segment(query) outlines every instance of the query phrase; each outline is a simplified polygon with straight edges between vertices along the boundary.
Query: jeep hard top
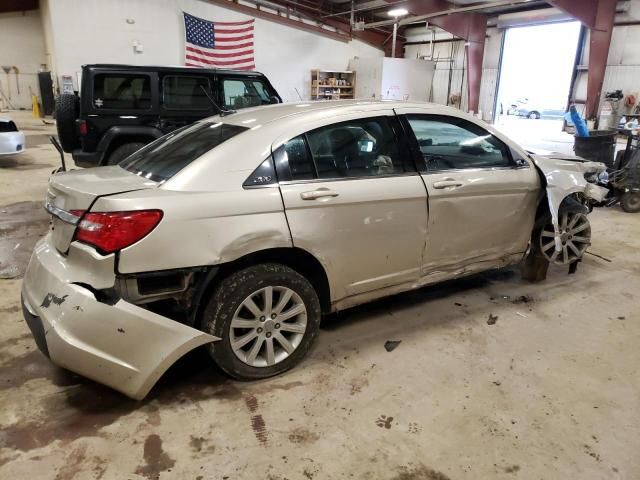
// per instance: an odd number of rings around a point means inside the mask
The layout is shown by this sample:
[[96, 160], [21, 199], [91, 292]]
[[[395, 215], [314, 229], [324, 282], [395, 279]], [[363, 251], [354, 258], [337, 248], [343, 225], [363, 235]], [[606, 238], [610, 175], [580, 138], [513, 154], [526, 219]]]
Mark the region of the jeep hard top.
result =
[[72, 154], [76, 165], [84, 167], [116, 164], [143, 146], [171, 131], [225, 110], [234, 110], [282, 102], [281, 98], [266, 77], [259, 72], [230, 70], [221, 70], [165, 66], [140, 66], [109, 64], [83, 65], [80, 94], [63, 94], [58, 97], [55, 112], [59, 139], [64, 151]]

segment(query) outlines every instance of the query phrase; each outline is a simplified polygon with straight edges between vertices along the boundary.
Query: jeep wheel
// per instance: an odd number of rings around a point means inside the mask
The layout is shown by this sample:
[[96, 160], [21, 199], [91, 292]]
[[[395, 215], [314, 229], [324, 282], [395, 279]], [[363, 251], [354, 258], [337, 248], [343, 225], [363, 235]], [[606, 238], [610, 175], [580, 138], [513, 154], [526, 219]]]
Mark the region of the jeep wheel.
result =
[[132, 154], [146, 145], [145, 143], [139, 142], [134, 142], [130, 143], [127, 143], [118, 147], [107, 157], [105, 161], [105, 165], [116, 165], [128, 157]]
[[79, 100], [77, 96], [73, 94], [62, 94], [57, 97], [55, 105], [55, 117], [58, 136], [61, 146], [65, 152], [70, 153], [76, 148], [80, 146], [79, 138], [76, 132], [76, 126], [75, 122], [79, 115]]
[[202, 324], [204, 331], [222, 339], [207, 346], [211, 355], [221, 369], [232, 377], [244, 380], [261, 379], [282, 373], [299, 363], [309, 350], [318, 332], [321, 316], [319, 299], [310, 282], [297, 272], [281, 264], [260, 264], [237, 272], [224, 279], [217, 287], [204, 312]]

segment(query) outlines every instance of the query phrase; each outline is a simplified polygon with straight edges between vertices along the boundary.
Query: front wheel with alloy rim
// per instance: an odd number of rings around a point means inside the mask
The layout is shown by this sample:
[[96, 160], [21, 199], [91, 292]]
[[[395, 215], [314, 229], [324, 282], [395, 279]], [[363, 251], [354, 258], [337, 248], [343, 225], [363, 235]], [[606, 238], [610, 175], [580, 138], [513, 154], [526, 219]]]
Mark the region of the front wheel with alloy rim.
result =
[[269, 377], [284, 372], [299, 363], [308, 351], [318, 332], [321, 315], [320, 305], [317, 294], [308, 280], [292, 269], [280, 264], [260, 264], [233, 273], [220, 282], [204, 311], [202, 324], [203, 330], [222, 339], [209, 345], [209, 352], [220, 368], [232, 377], [249, 380]]
[[543, 256], [551, 263], [559, 265], [568, 265], [580, 259], [585, 253], [591, 242], [591, 233], [590, 224], [586, 214], [577, 212], [564, 211], [560, 213], [559, 224], [559, 236], [560, 250], [556, 250], [556, 236], [554, 227], [551, 223], [541, 229], [538, 241], [538, 246]]

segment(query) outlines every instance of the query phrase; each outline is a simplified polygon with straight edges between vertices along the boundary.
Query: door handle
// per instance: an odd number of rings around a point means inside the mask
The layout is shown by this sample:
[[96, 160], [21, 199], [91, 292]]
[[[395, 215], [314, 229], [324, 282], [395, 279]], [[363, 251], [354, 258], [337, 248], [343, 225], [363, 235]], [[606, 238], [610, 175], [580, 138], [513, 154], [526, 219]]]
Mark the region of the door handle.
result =
[[460, 181], [459, 181], [449, 178], [448, 178], [441, 181], [435, 182], [433, 184], [433, 188], [437, 189], [452, 188], [460, 187], [464, 184]]
[[321, 188], [313, 191], [302, 192], [300, 195], [303, 200], [313, 200], [325, 197], [336, 197], [340, 194], [338, 192], [325, 188]]

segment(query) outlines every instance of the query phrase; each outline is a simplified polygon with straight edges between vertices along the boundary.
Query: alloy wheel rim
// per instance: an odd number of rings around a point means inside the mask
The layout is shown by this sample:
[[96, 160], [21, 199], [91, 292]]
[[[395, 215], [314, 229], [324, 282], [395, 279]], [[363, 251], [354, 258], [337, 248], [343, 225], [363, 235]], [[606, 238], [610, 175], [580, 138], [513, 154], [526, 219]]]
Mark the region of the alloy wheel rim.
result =
[[255, 291], [244, 299], [236, 310], [231, 322], [230, 333], [230, 341], [231, 347], [236, 357], [244, 363], [252, 367], [269, 367], [281, 362], [290, 356], [298, 348], [306, 332], [307, 320], [307, 309], [301, 297], [291, 289], [281, 286], [268, 286]]
[[591, 231], [589, 222], [586, 215], [581, 213], [565, 212], [560, 217], [560, 231], [561, 249], [559, 252], [555, 250], [555, 231], [552, 224], [547, 225], [542, 231], [539, 238], [541, 251], [544, 257], [550, 262], [559, 265], [566, 265], [574, 262], [582, 257], [590, 245], [591, 239]]

